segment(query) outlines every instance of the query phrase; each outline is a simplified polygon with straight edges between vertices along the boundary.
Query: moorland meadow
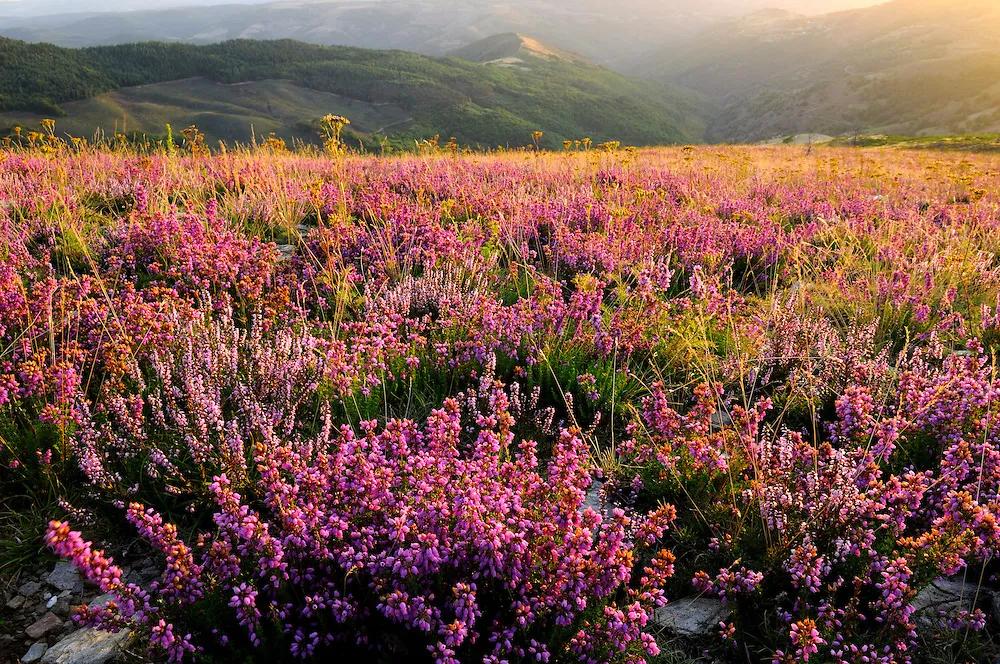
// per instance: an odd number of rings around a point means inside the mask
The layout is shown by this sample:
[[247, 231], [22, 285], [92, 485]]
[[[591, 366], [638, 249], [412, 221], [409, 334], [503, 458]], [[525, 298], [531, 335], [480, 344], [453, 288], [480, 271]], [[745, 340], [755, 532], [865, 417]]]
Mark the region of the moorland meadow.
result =
[[[993, 659], [1000, 475], [1000, 402], [995, 357], [1000, 339], [1000, 155], [818, 147], [567, 148], [468, 155], [430, 144], [418, 155], [288, 153], [279, 142], [210, 154], [194, 141], [172, 149], [100, 148], [42, 138], [32, 149], [12, 142], [0, 153], [0, 563], [9, 598], [39, 559], [69, 561], [98, 601], [76, 607], [75, 623], [128, 636], [131, 655], [156, 661], [589, 662], [955, 662]], [[671, 607], [703, 612], [713, 617], [702, 632], [678, 631]], [[0, 644], [16, 658], [30, 644], [15, 634]], [[936, 585], [960, 590], [941, 601], [926, 601]]]

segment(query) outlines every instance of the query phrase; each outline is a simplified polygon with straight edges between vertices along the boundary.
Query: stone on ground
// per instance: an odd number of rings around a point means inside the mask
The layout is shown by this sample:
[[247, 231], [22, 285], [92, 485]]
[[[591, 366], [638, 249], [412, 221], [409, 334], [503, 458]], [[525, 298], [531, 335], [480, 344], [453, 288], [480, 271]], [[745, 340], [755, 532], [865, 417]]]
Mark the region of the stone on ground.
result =
[[113, 593], [106, 593], [96, 597], [90, 601], [88, 606], [92, 609], [103, 608], [110, 602], [113, 601], [118, 602], [119, 600], [117, 596]]
[[60, 591], [71, 590], [79, 586], [82, 588], [82, 584], [78, 570], [70, 562], [60, 561], [56, 565], [52, 572], [46, 578], [47, 583]]
[[104, 664], [110, 661], [126, 648], [132, 637], [131, 633], [124, 631], [114, 633], [88, 628], [83, 628], [72, 633], [61, 640], [47, 651], [41, 661], [42, 664]]
[[655, 611], [653, 619], [655, 623], [680, 636], [693, 637], [703, 637], [715, 634], [718, 628], [719, 623], [724, 621], [729, 614], [729, 609], [719, 600], [701, 597], [695, 597], [673, 601]]
[[603, 483], [595, 479], [592, 483], [586, 494], [583, 506], [584, 509], [590, 508], [599, 514], [605, 514], [605, 511], [601, 494]]
[[21, 585], [18, 592], [25, 596], [32, 596], [36, 594], [41, 590], [41, 586], [38, 582], [34, 581], [29, 581]]
[[33, 644], [26, 653], [21, 658], [21, 664], [33, 664], [39, 661], [46, 652], [47, 650], [47, 646], [44, 642], [40, 641]]
[[920, 592], [913, 600], [914, 616], [917, 623], [926, 626], [936, 623], [942, 612], [951, 613], [961, 610], [971, 610], [977, 598], [986, 598], [990, 593], [986, 588], [978, 588], [976, 583], [966, 583], [956, 580], [938, 580]]
[[49, 612], [26, 628], [25, 632], [31, 639], [39, 639], [55, 629], [62, 627], [63, 620], [53, 613]]

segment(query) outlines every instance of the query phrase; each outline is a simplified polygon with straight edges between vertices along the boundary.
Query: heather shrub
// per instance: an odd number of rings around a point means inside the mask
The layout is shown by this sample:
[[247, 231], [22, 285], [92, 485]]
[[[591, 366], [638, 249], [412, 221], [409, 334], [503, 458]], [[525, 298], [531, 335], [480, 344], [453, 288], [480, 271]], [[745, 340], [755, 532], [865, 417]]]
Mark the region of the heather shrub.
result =
[[[664, 602], [661, 586], [670, 573], [668, 553], [657, 554], [642, 579], [632, 579], [637, 548], [649, 545], [669, 524], [669, 513], [629, 516], [619, 510], [603, 515], [582, 506], [592, 479], [588, 448], [576, 430], [561, 430], [548, 461], [539, 460], [535, 442], [514, 437], [515, 418], [529, 402], [499, 383], [485, 381], [479, 392], [448, 400], [421, 424], [406, 419], [335, 426], [329, 400], [346, 397], [336, 348], [293, 329], [241, 331], [225, 316], [188, 326], [180, 344], [129, 368], [125, 382], [103, 396], [101, 413], [81, 412], [76, 454], [92, 485], [125, 510], [128, 522], [167, 560], [164, 575], [147, 591], [119, 580], [114, 566], [60, 522], [52, 522], [47, 542], [120, 600], [104, 609], [81, 614], [84, 621], [106, 627], [145, 624], [152, 645], [173, 660], [218, 645], [250, 644], [299, 657], [319, 657], [348, 647], [390, 658], [409, 657], [445, 662], [577, 657], [591, 661], [639, 661], [656, 651], [655, 641], [642, 630], [652, 609]], [[182, 634], [221, 601], [226, 599], [242, 629], [222, 635], [214, 645]], [[178, 514], [178, 526], [164, 519], [150, 502]]]
[[[746, 148], [455, 155], [323, 158], [265, 148], [215, 154], [120, 154], [79, 144], [52, 155], [16, 149], [0, 153], [0, 551], [0, 574], [48, 550], [75, 563], [114, 603], [78, 612], [80, 623], [136, 631], [153, 659], [228, 661], [272, 659], [470, 662], [867, 662], [984, 661], [995, 654], [990, 596], [996, 589], [998, 463], [994, 363], [999, 330], [995, 160], [980, 155], [983, 198], [960, 203], [946, 172], [962, 166], [951, 156], [898, 153], [867, 153]], [[725, 602], [720, 620], [699, 635], [678, 636], [658, 624], [671, 603], [696, 597]], [[920, 593], [939, 578], [965, 581], [973, 601], [926, 608]], [[163, 570], [152, 586], [125, 579], [126, 551], [155, 558]]]
[[[996, 450], [990, 433], [996, 405], [993, 371], [974, 339], [971, 353], [949, 354], [932, 338], [929, 346], [908, 350], [892, 373], [882, 362], [874, 375], [855, 367], [834, 404], [835, 414], [812, 431], [788, 423], [771, 398], [763, 395], [747, 408], [723, 398], [722, 387], [699, 386], [686, 407], [675, 404], [662, 384], [655, 384], [631, 430], [634, 437], [620, 446], [620, 470], [607, 489], [623, 503], [644, 507], [665, 499], [694, 514], [683, 531], [672, 531], [665, 542], [678, 557], [677, 582], [669, 587], [671, 594], [697, 592], [717, 596], [732, 606], [731, 618], [719, 627], [723, 639], [773, 653], [772, 661], [905, 662], [919, 649], [913, 603], [918, 592], [938, 578], [964, 574], [976, 580], [988, 572], [998, 542]], [[944, 630], [982, 630], [987, 620], [981, 609], [935, 612], [924, 617]], [[850, 358], [841, 354], [839, 368], [851, 368]], [[849, 356], [854, 339], [843, 348]], [[858, 330], [862, 340], [871, 330]]]

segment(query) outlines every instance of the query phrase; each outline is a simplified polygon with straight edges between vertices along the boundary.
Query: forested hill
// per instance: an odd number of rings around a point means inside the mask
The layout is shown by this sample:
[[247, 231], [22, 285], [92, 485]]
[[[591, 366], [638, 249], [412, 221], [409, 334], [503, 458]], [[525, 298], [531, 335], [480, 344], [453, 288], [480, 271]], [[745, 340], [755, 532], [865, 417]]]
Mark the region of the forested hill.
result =
[[270, 41], [236, 40], [205, 46], [153, 42], [75, 49], [0, 39], [0, 111], [27, 111], [48, 116], [72, 115], [72, 103], [127, 88], [197, 77], [224, 84], [282, 79], [299, 86], [373, 104], [390, 104], [405, 109], [408, 119], [392, 129], [396, 138], [456, 137], [461, 144], [488, 146], [526, 144], [532, 131], [543, 131], [546, 145], [555, 146], [567, 139], [592, 138], [595, 142], [615, 140], [638, 145], [698, 141], [704, 129], [702, 106], [694, 95], [671, 87], [641, 83], [584, 60], [523, 57], [517, 64], [471, 62], [457, 58], [433, 58], [400, 51], [381, 51], [347, 47], [324, 47], [288, 40]]

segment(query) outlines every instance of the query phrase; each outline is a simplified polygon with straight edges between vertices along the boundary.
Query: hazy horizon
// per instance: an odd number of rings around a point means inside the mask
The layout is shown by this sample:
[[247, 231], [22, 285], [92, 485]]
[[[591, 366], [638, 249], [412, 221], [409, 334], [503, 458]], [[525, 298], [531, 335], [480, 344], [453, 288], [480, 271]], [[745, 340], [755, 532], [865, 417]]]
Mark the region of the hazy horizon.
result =
[[[509, 5], [495, 0], [120, 0], [111, 8], [105, 0], [0, 0], [0, 15], [19, 18], [27, 18], [67, 14], [94, 13], [119, 13], [141, 11], [153, 11], [227, 5], [286, 4], [292, 5], [315, 4], [409, 6], [457, 4], [467, 8]], [[888, 0], [707, 0], [703, 2], [688, 0], [625, 0], [618, 3], [618, 8], [626, 8], [630, 11], [658, 15], [676, 10], [689, 11], [719, 11], [734, 15], [772, 8], [811, 14], [821, 14], [882, 4]], [[577, 0], [563, 0], [568, 8], [581, 6]], [[562, 4], [557, 1], [549, 4]]]

